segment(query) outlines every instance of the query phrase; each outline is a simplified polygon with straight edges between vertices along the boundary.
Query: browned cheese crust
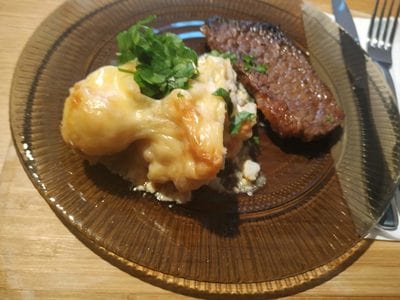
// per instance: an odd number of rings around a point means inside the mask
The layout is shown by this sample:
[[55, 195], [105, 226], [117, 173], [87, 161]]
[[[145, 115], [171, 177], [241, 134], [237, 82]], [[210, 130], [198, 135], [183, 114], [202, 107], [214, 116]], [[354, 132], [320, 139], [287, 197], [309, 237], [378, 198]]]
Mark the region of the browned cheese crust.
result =
[[[337, 104], [332, 94], [313, 69], [305, 54], [292, 43], [277, 26], [265, 23], [224, 19], [220, 17], [211, 17], [201, 29], [205, 34], [208, 45], [213, 50], [234, 53], [237, 59], [234, 66], [241, 81], [256, 100], [258, 107], [263, 113], [273, 129], [283, 137], [296, 137], [306, 141], [310, 141], [325, 135], [340, 125], [344, 117], [343, 111]], [[252, 56], [254, 65], [264, 65], [268, 68], [265, 73], [258, 72], [253, 68], [249, 69], [243, 61], [244, 56]]]

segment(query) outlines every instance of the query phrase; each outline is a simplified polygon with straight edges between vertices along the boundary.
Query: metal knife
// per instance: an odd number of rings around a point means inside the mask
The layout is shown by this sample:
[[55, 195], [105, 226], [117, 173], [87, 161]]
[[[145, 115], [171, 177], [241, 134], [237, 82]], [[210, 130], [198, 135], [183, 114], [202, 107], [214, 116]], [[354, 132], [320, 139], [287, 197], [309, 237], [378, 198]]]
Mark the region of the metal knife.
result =
[[[336, 22], [359, 44], [359, 39], [357, 31], [354, 23], [353, 18], [347, 5], [345, 0], [331, 0], [331, 2]], [[396, 207], [393, 198], [385, 213], [378, 223], [379, 227], [385, 230], [396, 230], [399, 223]]]
[[357, 31], [351, 14], [345, 0], [332, 0], [332, 5], [335, 18], [336, 22], [345, 29], [346, 32], [358, 43], [359, 43], [359, 39]]

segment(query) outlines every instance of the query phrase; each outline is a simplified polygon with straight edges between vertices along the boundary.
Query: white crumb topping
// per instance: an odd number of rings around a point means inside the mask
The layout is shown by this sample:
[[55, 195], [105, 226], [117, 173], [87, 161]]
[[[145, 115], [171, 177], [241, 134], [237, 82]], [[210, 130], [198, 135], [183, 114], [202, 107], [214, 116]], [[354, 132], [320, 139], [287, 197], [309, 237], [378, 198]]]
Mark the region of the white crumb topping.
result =
[[190, 193], [180, 193], [175, 190], [167, 189], [166, 188], [162, 189], [156, 189], [156, 188], [153, 183], [153, 182], [148, 181], [150, 182], [145, 182], [144, 184], [132, 187], [133, 192], [134, 191], [139, 191], [152, 194], [155, 196], [157, 200], [167, 202], [175, 202], [179, 204], [182, 204], [190, 201], [190, 197], [191, 197]]
[[249, 159], [248, 159], [244, 162], [243, 166], [243, 170], [242, 168], [244, 178], [248, 179], [246, 180], [254, 181], [256, 180], [260, 171], [260, 165], [257, 163]]

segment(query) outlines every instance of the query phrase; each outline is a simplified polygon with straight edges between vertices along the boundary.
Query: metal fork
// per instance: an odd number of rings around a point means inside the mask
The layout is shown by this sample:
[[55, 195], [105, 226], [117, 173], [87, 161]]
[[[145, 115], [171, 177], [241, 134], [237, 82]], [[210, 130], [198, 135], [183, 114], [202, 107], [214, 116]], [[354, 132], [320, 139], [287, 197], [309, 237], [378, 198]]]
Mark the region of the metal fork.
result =
[[[392, 64], [392, 48], [400, 12], [400, 2], [398, 5], [396, 14], [394, 19], [389, 18], [392, 13], [394, 4], [396, 0], [392, 0], [386, 17], [385, 18], [385, 13], [388, 1], [386, 0], [380, 5], [381, 0], [376, 0], [374, 9], [369, 28], [367, 48], [368, 52], [372, 59], [380, 65], [385, 75], [387, 81], [392, 90], [396, 101], [396, 92], [394, 86], [393, 80], [390, 74], [389, 70]], [[381, 7], [379, 17], [377, 18], [378, 8]], [[384, 20], [386, 18], [386, 20], [384, 29], [382, 33]]]
[[[397, 104], [395, 87], [389, 70], [392, 64], [392, 48], [400, 12], [400, 2], [398, 5], [394, 20], [391, 17], [395, 1], [396, 0], [392, 0], [387, 14], [385, 18], [385, 13], [387, 5], [387, 0], [385, 0], [381, 6], [380, 4], [381, 0], [376, 0], [376, 1], [368, 32], [368, 36], [367, 49], [369, 54], [374, 61], [379, 64], [393, 93], [395, 102]], [[400, 209], [400, 200], [399, 189], [397, 189], [389, 207], [379, 222], [380, 227], [386, 230], [396, 230], [399, 222], [398, 217]], [[377, 19], [378, 9], [380, 8], [379, 16]], [[386, 20], [383, 30], [384, 19]]]

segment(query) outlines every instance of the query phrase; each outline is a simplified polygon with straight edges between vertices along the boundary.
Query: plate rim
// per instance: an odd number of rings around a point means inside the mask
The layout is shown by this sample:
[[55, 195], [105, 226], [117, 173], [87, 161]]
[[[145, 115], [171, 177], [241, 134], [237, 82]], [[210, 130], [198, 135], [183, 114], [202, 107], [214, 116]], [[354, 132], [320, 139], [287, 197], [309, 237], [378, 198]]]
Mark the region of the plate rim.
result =
[[[62, 215], [50, 199], [51, 195], [46, 194], [38, 185], [37, 181], [32, 174], [32, 170], [28, 168], [19, 142], [17, 136], [14, 121], [11, 115], [14, 95], [14, 91], [17, 80], [17, 72], [30, 44], [34, 41], [34, 35], [39, 31], [60, 12], [68, 3], [77, 1], [71, 0], [67, 0], [41, 22], [27, 42], [17, 61], [11, 84], [9, 108], [9, 118], [12, 140], [20, 161], [24, 169], [32, 183], [57, 216], [68, 229], [72, 233], [82, 242], [94, 252], [101, 257], [105, 257], [107, 261], [113, 261], [113, 265], [141, 279], [166, 289], [190, 295], [231, 295], [233, 294], [241, 296], [250, 295], [274, 295], [281, 293], [284, 295], [295, 293], [319, 284], [331, 278], [343, 270], [338, 270], [337, 267], [329, 267], [330, 263], [341, 262], [340, 265], [346, 267], [359, 258], [359, 257], [369, 246], [371, 242], [362, 238], [354, 243], [355, 245], [345, 253], [335, 258], [329, 263], [305, 272], [300, 274], [308, 274], [316, 277], [312, 279], [312, 286], [309, 286], [310, 281], [305, 282], [279, 290], [280, 287], [287, 285], [287, 280], [292, 281], [295, 276], [276, 280], [276, 283], [269, 281], [258, 283], [219, 283], [193, 280], [178, 277], [162, 273], [140, 265], [124, 258], [98, 245], [89, 235], [85, 235], [78, 229], [77, 224], [73, 222], [69, 222], [67, 218]], [[227, 285], [225, 289], [219, 290], [218, 286]], [[116, 3], [116, 0], [110, 0], [109, 3]], [[263, 291], [259, 293], [261, 283]], [[239, 284], [241, 288], [236, 288]], [[212, 288], [210, 293], [210, 284]], [[390, 199], [386, 202], [389, 203]]]

